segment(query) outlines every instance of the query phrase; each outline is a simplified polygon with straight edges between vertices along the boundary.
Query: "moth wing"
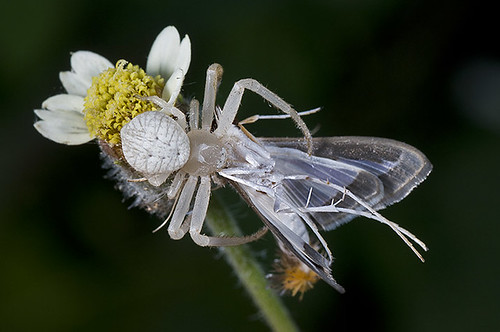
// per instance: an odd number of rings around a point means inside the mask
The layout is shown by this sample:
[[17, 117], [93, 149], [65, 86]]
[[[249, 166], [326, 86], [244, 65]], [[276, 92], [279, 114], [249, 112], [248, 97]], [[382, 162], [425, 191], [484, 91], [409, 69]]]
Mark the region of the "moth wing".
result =
[[[246, 181], [253, 177], [255, 186], [245, 185], [245, 181], [231, 181], [233, 185], [254, 209], [274, 235], [285, 247], [329, 284], [341, 292], [344, 290], [331, 276], [331, 256], [320, 234], [315, 230], [316, 226], [324, 230], [331, 230], [359, 215], [367, 215], [368, 209], [379, 210], [402, 199], [430, 173], [432, 165], [420, 151], [403, 143], [387, 139], [362, 137], [313, 138], [313, 156], [308, 155], [304, 139], [260, 139], [260, 142], [274, 163], [273, 170], [262, 178], [257, 174], [253, 176], [246, 173]], [[293, 226], [297, 224], [307, 225], [312, 240]], [[275, 183], [259, 190], [258, 180], [275, 179]], [[313, 247], [315, 242], [319, 242], [324, 250]], [[322, 212], [317, 212], [316, 208], [330, 208]], [[351, 195], [345, 195], [348, 189]]]
[[[401, 200], [409, 194], [413, 188], [423, 181], [432, 169], [432, 165], [422, 152], [407, 144], [389, 139], [369, 137], [326, 137], [324, 138], [313, 138], [313, 156], [309, 156], [305, 153], [307, 149], [303, 139], [285, 138], [260, 138], [261, 142], [269, 152], [276, 163], [275, 168], [287, 175], [303, 175], [333, 183], [348, 190], [376, 210], [382, 209]], [[287, 204], [293, 204], [298, 207], [302, 207], [306, 205], [313, 207], [336, 203], [338, 207], [357, 210], [364, 210], [356, 201], [344, 197], [344, 193], [339, 189], [333, 189], [330, 185], [315, 182], [303, 177], [295, 179], [291, 176], [280, 183], [284, 194], [283, 199], [287, 200]], [[330, 230], [354, 218], [357, 214], [343, 213], [316, 213], [311, 213], [311, 217], [319, 227], [325, 230]]]
[[330, 265], [331, 261], [321, 254], [314, 248], [310, 245], [311, 241], [306, 241], [307, 236], [298, 233], [291, 225], [298, 223], [303, 223], [302, 218], [297, 214], [293, 212], [279, 212], [275, 211], [275, 200], [267, 194], [250, 187], [237, 182], [232, 181], [233, 186], [255, 211], [277, 239], [281, 242], [284, 247], [292, 253], [320, 277], [330, 285], [343, 294], [344, 288], [338, 284], [332, 276]]

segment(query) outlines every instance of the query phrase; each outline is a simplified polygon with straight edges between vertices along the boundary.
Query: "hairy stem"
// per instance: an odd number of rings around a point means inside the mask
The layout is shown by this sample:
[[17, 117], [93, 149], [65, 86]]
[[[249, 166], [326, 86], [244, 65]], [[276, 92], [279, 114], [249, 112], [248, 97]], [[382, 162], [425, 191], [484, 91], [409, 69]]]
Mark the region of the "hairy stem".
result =
[[[275, 331], [298, 331], [298, 329], [280, 298], [268, 287], [264, 272], [256, 260], [250, 249], [247, 245], [240, 245], [240, 246], [220, 248], [228, 263], [234, 269], [242, 284], [246, 289], [263, 316], [271, 328]], [[241, 235], [241, 232], [234, 219], [221, 205], [218, 201], [215, 194], [211, 199], [210, 205], [206, 219], [206, 224], [210, 229], [213, 234], [221, 234]]]

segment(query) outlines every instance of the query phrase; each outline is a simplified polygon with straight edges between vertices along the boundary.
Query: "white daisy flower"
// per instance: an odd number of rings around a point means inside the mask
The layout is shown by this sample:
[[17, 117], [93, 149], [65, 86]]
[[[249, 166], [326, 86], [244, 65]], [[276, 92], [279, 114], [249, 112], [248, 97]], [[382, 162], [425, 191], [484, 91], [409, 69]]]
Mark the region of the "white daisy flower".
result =
[[56, 142], [69, 145], [83, 144], [97, 137], [114, 144], [119, 143], [119, 129], [136, 115], [155, 108], [151, 103], [136, 97], [157, 95], [173, 104], [179, 95], [185, 75], [189, 67], [191, 56], [191, 44], [187, 35], [181, 40], [176, 27], [168, 26], [156, 37], [149, 54], [145, 71], [122, 60], [118, 61], [116, 67], [104, 57], [89, 51], [77, 51], [71, 55], [71, 71], [60, 72], [60, 80], [67, 93], [53, 96], [44, 101], [41, 109], [33, 110], [40, 119], [33, 125], [43, 136]]

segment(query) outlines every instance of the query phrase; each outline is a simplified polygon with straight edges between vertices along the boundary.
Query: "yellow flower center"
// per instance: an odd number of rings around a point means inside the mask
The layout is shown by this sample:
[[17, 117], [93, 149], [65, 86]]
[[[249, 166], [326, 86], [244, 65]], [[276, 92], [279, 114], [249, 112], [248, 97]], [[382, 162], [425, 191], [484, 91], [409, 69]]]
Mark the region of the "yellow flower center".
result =
[[165, 84], [164, 79], [159, 76], [154, 78], [146, 74], [144, 70], [124, 60], [119, 60], [116, 64], [116, 68], [110, 68], [93, 78], [91, 87], [87, 90], [87, 95], [84, 99], [84, 117], [88, 128], [91, 135], [95, 136], [113, 145], [120, 144], [120, 131], [124, 125], [137, 115], [147, 111], [156, 110], [157, 108], [154, 104], [140, 97], [160, 96]]
[[284, 272], [282, 283], [282, 287], [283, 289], [292, 293], [294, 297], [297, 293], [301, 293], [301, 298], [305, 292], [313, 288], [314, 284], [319, 280], [319, 276], [314, 272], [308, 268], [305, 270], [299, 265], [295, 266], [291, 266], [286, 268]]

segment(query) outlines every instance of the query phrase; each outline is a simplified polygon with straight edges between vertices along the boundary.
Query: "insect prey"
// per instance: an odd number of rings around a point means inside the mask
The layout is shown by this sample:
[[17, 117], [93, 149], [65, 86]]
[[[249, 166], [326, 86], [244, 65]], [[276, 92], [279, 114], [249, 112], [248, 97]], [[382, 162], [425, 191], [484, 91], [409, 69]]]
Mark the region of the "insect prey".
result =
[[[425, 156], [415, 148], [394, 140], [369, 137], [333, 137], [313, 138], [301, 115], [282, 99], [254, 79], [244, 79], [236, 82], [222, 107], [216, 107], [216, 93], [222, 78], [222, 66], [213, 63], [207, 70], [205, 90], [202, 104], [193, 98], [186, 112], [181, 111], [171, 102], [167, 102], [157, 97], [146, 97], [162, 109], [158, 111], [148, 111], [133, 118], [121, 131], [123, 155], [126, 161], [148, 184], [148, 189], [156, 193], [157, 200], [167, 200], [169, 212], [161, 226], [168, 224], [168, 233], [172, 239], [180, 239], [188, 232], [195, 243], [201, 246], [222, 246], [237, 245], [256, 240], [268, 230], [275, 236], [282, 251], [308, 268], [337, 290], [343, 293], [343, 289], [332, 276], [331, 269], [333, 257], [320, 231], [332, 230], [358, 216], [375, 220], [388, 226], [424, 261], [412, 242], [427, 251], [426, 245], [408, 231], [382, 216], [378, 211], [404, 198], [430, 173], [432, 166]], [[202, 230], [213, 184], [230, 183], [262, 219], [265, 226], [254, 234], [243, 237], [227, 237], [207, 236]], [[245, 90], [256, 93], [283, 113], [282, 117], [290, 117], [303, 134], [303, 138], [256, 138], [242, 126], [266, 116], [252, 117], [237, 124], [233, 124]], [[141, 184], [130, 182], [122, 186], [137, 186]], [[293, 284], [294, 293], [303, 286]], [[147, 202], [150, 209], [154, 202]]]

